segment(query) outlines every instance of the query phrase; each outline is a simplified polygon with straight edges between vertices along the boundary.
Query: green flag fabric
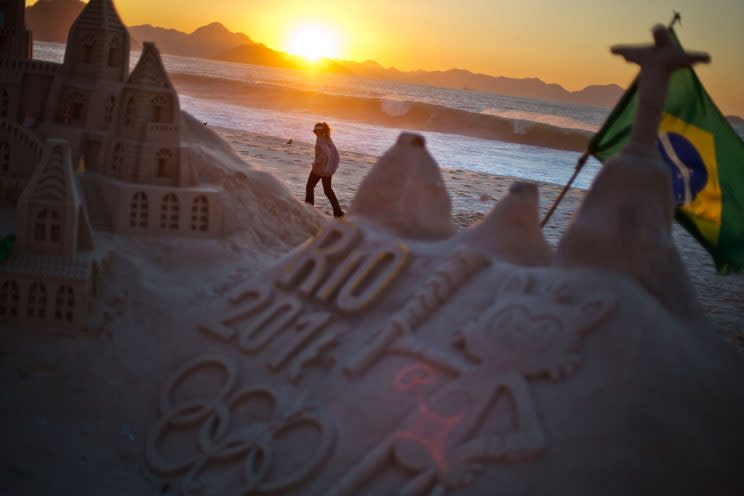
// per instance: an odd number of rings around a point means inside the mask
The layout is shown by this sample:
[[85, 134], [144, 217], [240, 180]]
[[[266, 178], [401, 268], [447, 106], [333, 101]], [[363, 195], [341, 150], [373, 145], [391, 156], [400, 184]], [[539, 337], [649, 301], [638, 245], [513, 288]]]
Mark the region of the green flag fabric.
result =
[[[677, 207], [675, 217], [712, 255], [717, 269], [722, 274], [738, 271], [744, 268], [744, 143], [711, 99], [692, 69], [681, 69], [674, 72], [670, 79], [664, 113], [660, 124], [657, 142], [663, 160], [670, 168]], [[637, 82], [634, 82], [611, 113], [601, 130], [591, 139], [588, 151], [603, 163], [630, 141], [632, 125], [638, 102]], [[674, 31], [669, 29], [673, 40], [679, 44]]]

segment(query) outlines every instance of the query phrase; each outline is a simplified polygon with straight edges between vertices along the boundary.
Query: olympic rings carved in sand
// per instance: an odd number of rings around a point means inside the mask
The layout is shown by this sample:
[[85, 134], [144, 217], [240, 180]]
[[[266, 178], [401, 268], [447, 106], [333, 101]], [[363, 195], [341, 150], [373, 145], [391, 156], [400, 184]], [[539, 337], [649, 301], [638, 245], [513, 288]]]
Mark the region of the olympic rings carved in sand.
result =
[[[180, 368], [165, 384], [160, 394], [160, 409], [162, 417], [149, 434], [146, 445], [146, 456], [151, 469], [162, 474], [187, 473], [183, 481], [184, 492], [190, 492], [200, 486], [199, 476], [212, 464], [241, 463], [241, 485], [239, 494], [274, 492], [288, 489], [301, 483], [314, 474], [330, 453], [335, 439], [335, 425], [327, 415], [308, 403], [303, 395], [292, 400], [285, 390], [277, 391], [269, 386], [251, 386], [233, 392], [238, 382], [238, 369], [236, 363], [224, 355], [205, 355]], [[274, 445], [284, 434], [303, 427], [310, 427], [319, 432], [320, 439], [305, 462], [294, 471], [281, 477], [271, 476], [273, 465], [279, 462], [274, 455]], [[189, 378], [204, 370], [217, 368], [224, 374], [223, 384], [212, 398], [198, 398], [177, 403], [173, 397], [177, 388]], [[198, 427], [196, 451], [179, 459], [163, 456], [161, 449], [162, 441], [171, 430]], [[257, 399], [268, 400], [271, 406], [271, 414], [267, 420], [253, 422], [247, 425], [231, 425], [234, 410]]]

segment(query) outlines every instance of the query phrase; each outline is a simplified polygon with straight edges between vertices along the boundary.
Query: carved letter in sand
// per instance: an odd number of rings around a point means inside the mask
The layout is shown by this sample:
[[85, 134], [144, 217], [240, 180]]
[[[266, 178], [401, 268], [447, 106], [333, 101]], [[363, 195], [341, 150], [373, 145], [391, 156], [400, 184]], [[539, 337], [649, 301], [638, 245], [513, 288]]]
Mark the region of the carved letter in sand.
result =
[[334, 301], [336, 307], [343, 312], [351, 314], [364, 310], [374, 303], [405, 267], [409, 258], [409, 250], [404, 243], [397, 242], [387, 243], [378, 248], [363, 250], [353, 250], [362, 237], [357, 227], [353, 223], [339, 221], [330, 225], [294, 257], [287, 261], [280, 277], [276, 282], [278, 287], [288, 290], [296, 289], [300, 296], [317, 299], [324, 302]]
[[310, 242], [293, 258], [289, 259], [285, 265], [281, 276], [277, 281], [278, 286], [285, 289], [296, 289], [303, 296], [312, 296], [325, 277], [330, 264], [340, 261], [345, 258], [361, 238], [361, 234], [359, 230], [353, 223], [338, 221], [329, 225]]
[[368, 249], [353, 249], [363, 236], [353, 223], [339, 221], [330, 225], [296, 254], [285, 262], [276, 281], [270, 280], [252, 281], [231, 290], [227, 296], [228, 309], [227, 316], [201, 325], [202, 332], [228, 342], [237, 338], [238, 347], [244, 352], [254, 354], [272, 347], [268, 367], [273, 373], [285, 367], [289, 381], [297, 383], [302, 377], [304, 368], [313, 363], [329, 362], [326, 352], [337, 344], [341, 332], [334, 330], [324, 331], [333, 319], [332, 312], [321, 311], [313, 312], [312, 307], [316, 302], [332, 303], [341, 314], [355, 314], [363, 311], [375, 302], [403, 270], [410, 259], [409, 249], [403, 242], [389, 241]]

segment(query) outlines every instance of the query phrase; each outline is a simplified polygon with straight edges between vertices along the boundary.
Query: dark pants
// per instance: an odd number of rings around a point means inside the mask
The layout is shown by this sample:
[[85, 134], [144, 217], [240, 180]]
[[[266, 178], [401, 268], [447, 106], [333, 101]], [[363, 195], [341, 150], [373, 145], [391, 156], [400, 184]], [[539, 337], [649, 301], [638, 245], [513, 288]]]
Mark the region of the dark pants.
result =
[[340, 217], [344, 215], [334, 192], [332, 189], [332, 177], [322, 177], [311, 172], [308, 178], [306, 189], [306, 195], [305, 202], [314, 205], [314, 190], [318, 182], [322, 180], [323, 189], [326, 196], [330, 202], [333, 209], [334, 217]]

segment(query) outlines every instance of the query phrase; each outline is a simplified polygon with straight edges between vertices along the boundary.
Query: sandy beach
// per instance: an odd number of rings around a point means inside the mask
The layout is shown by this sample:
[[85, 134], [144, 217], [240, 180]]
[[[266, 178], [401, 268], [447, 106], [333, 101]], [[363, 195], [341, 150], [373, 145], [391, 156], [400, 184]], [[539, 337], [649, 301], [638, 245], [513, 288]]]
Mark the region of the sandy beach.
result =
[[[724, 337], [744, 350], [744, 274], [721, 276], [716, 273], [709, 255], [685, 230], [675, 224], [673, 237], [687, 267], [701, 302], [714, 326]], [[305, 187], [309, 166], [313, 159], [314, 143], [295, 139], [288, 145], [288, 137], [275, 137], [221, 128], [212, 128], [257, 170], [269, 173], [281, 181], [300, 200], [304, 199]], [[443, 168], [443, 175], [452, 200], [454, 221], [461, 228], [467, 227], [482, 218], [505, 193], [515, 178]], [[378, 157], [341, 151], [341, 164], [339, 172], [334, 178], [333, 187], [343, 208], [348, 209], [360, 183]], [[544, 230], [547, 239], [553, 246], [557, 243], [564, 229], [583, 198], [584, 190], [572, 189], [566, 196], [553, 218]], [[550, 184], [540, 184], [540, 204], [543, 215], [560, 191], [560, 187]], [[318, 184], [315, 194], [316, 210], [331, 216], [330, 206], [322, 191], [322, 187]]]

